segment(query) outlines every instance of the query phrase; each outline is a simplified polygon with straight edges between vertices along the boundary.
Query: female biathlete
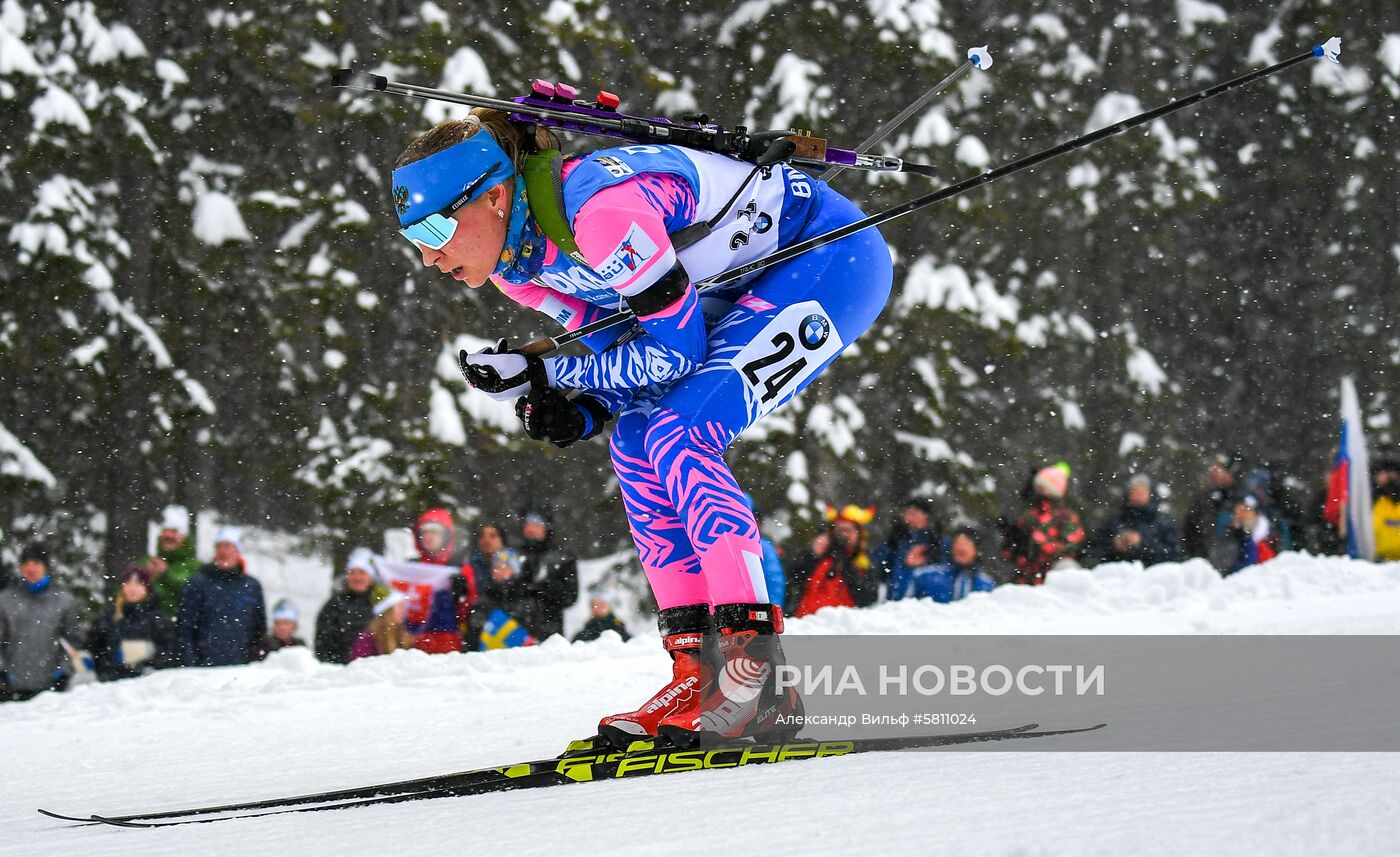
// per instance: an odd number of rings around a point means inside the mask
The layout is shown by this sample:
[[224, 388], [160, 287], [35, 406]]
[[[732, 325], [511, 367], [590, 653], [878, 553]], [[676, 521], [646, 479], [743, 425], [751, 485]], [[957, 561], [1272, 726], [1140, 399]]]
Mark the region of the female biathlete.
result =
[[773, 671], [782, 662], [780, 606], [770, 603], [761, 568], [758, 532], [750, 502], [725, 463], [724, 453], [739, 433], [798, 393], [875, 321], [892, 288], [890, 251], [876, 229], [863, 230], [700, 296], [694, 284], [861, 218], [857, 206], [812, 177], [786, 165], [759, 166], [722, 155], [674, 146], [628, 145], [561, 159], [549, 133], [513, 123], [501, 112], [478, 108], [465, 120], [445, 121], [414, 140], [393, 167], [392, 192], [402, 231], [431, 266], [476, 289], [489, 280], [511, 298], [548, 315], [570, 330], [630, 307], [641, 330], [619, 326], [583, 339], [592, 354], [541, 358], [499, 346], [459, 357], [468, 383], [497, 399], [514, 399], [527, 435], [562, 447], [601, 434], [615, 415], [610, 448], [631, 532], [658, 606], [662, 643], [673, 659], [673, 680], [637, 709], [600, 720], [601, 741], [619, 747], [655, 735], [686, 747], [724, 738], [774, 739], [795, 733], [801, 704], [795, 692], [777, 693]]

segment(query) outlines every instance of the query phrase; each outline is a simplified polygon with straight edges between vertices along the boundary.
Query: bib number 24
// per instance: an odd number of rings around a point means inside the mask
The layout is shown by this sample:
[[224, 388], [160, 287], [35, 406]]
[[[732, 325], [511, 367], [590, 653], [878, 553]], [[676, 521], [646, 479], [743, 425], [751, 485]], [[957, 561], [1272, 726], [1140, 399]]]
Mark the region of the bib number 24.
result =
[[733, 363], [757, 399], [760, 413], [770, 412], [794, 393], [822, 366], [841, 349], [842, 344], [838, 333], [818, 301], [808, 301], [786, 308], [770, 321], [758, 335], [735, 356]]

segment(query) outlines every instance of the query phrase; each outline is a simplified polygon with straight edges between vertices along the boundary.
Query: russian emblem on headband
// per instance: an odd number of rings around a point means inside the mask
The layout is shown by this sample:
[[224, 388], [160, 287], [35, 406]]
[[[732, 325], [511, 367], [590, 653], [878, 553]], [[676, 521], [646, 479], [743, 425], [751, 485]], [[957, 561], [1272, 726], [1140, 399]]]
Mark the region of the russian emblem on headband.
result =
[[392, 192], [395, 206], [398, 214], [402, 215], [406, 213], [410, 206], [408, 189], [404, 185], [393, 186]]

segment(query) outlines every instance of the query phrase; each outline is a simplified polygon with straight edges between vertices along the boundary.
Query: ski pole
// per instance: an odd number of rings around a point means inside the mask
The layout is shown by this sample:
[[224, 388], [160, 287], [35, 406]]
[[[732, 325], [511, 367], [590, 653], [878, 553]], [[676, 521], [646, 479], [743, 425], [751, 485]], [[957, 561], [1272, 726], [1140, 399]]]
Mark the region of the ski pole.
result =
[[[879, 127], [873, 134], [857, 146], [855, 151], [859, 154], [865, 153], [883, 141], [901, 124], [925, 106], [974, 67], [983, 70], [990, 68], [993, 62], [992, 58], [986, 45], [969, 49], [966, 60], [951, 73], [893, 118]], [[843, 165], [839, 165], [831, 168], [820, 177], [829, 183], [849, 167]]]
[[[1265, 68], [1250, 72], [1065, 142], [1053, 146], [933, 192], [910, 200], [831, 231], [796, 243], [764, 257], [745, 264], [696, 285], [700, 290], [710, 290], [732, 282], [764, 268], [786, 261], [808, 251], [834, 242], [854, 233], [877, 226], [904, 215], [946, 200], [1110, 137], [1282, 71], [1309, 60], [1324, 57], [1339, 64], [1342, 40], [1334, 36], [1321, 45]], [[524, 347], [528, 354], [544, 354], [582, 338], [633, 318], [631, 311], [623, 311], [561, 335], [534, 341]]]

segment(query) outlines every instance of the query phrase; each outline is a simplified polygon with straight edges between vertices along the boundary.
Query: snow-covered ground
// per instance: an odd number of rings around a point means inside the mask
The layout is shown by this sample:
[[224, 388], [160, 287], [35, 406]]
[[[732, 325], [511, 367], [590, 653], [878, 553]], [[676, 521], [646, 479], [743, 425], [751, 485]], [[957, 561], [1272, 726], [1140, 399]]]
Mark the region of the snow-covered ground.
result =
[[[407, 652], [337, 668], [317, 663], [304, 651], [283, 652], [250, 667], [173, 671], [0, 707], [0, 855], [462, 853], [653, 855], [717, 852], [1020, 855], [1392, 855], [1400, 852], [1400, 759], [1385, 753], [1141, 753], [949, 752], [869, 755], [813, 762], [151, 830], [76, 828], [37, 815], [33, 809], [115, 813], [306, 792], [552, 755], [569, 739], [587, 734], [598, 716], [641, 700], [662, 682], [667, 669], [653, 631], [625, 645], [615, 637], [580, 646], [553, 639], [534, 649], [446, 657]], [[792, 633], [1400, 634], [1400, 567], [1287, 555], [1223, 581], [1200, 563], [1058, 572], [1042, 590], [1005, 587], [951, 606], [909, 601], [864, 611], [833, 610], [789, 625]]]

